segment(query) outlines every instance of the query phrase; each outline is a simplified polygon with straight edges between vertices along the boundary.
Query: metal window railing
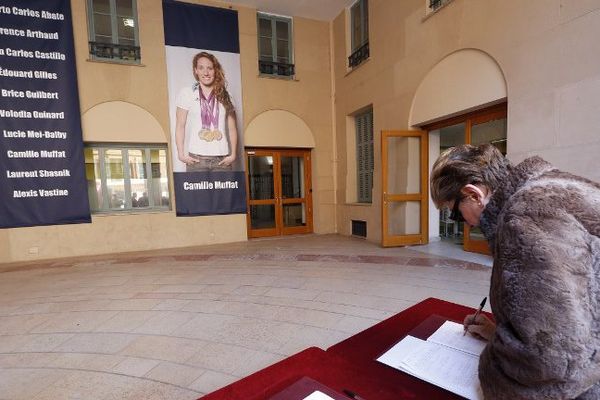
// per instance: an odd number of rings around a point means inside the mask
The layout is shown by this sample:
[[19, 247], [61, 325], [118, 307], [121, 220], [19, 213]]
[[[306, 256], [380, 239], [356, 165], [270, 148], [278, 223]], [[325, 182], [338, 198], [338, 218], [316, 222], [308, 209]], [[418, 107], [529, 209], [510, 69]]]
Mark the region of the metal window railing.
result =
[[438, 9], [443, 3], [443, 1], [441, 0], [430, 0], [429, 3], [429, 7], [432, 11]]
[[431, 13], [436, 11], [438, 10], [449, 3], [453, 1], [454, 0], [426, 0], [427, 8], [428, 6], [427, 13]]
[[370, 53], [369, 46], [369, 42], [366, 42], [365, 44], [360, 47], [355, 51], [348, 57], [349, 65], [350, 69], [357, 66], [365, 60], [369, 58]]
[[259, 70], [261, 74], [274, 75], [284, 76], [289, 77], [295, 75], [295, 68], [294, 64], [281, 63], [263, 60], [259, 60]]
[[113, 59], [139, 62], [141, 59], [141, 50], [139, 46], [122, 45], [118, 44], [95, 42], [89, 42], [90, 55], [94, 58], [105, 59]]

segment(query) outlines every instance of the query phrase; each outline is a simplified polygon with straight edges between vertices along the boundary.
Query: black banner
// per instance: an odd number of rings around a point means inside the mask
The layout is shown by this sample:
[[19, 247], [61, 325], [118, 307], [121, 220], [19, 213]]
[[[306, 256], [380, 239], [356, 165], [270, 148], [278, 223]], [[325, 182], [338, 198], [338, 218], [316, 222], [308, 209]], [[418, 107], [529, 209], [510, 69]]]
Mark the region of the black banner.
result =
[[2, 0], [0, 7], [0, 228], [91, 222], [86, 186], [80, 114], [70, 4], [69, 0]]

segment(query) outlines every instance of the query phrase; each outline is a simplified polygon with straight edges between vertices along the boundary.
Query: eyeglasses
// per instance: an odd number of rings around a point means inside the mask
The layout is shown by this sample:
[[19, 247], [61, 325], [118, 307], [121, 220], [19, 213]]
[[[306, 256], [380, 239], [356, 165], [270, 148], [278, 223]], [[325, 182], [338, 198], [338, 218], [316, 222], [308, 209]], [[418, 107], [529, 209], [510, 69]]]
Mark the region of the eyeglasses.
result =
[[459, 196], [455, 200], [453, 208], [449, 218], [457, 223], [465, 221], [461, 212], [459, 209], [460, 202], [464, 199], [463, 198]]

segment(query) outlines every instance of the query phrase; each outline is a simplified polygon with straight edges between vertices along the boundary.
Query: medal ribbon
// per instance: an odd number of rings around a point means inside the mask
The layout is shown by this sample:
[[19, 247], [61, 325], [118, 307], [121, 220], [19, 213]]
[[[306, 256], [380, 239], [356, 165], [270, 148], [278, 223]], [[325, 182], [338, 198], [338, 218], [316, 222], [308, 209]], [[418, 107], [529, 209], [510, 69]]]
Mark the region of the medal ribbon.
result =
[[207, 99], [204, 95], [199, 84], [199, 89], [201, 114], [202, 128], [209, 130], [218, 130], [219, 112], [218, 102], [213, 90]]

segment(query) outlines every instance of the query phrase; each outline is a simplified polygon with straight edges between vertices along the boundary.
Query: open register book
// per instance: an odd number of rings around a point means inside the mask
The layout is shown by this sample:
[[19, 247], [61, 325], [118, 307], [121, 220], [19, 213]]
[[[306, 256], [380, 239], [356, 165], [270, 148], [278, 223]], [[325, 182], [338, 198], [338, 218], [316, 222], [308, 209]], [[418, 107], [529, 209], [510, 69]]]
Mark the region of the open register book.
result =
[[407, 336], [378, 358], [378, 361], [471, 400], [483, 400], [483, 396], [478, 379], [478, 369], [479, 357], [487, 342], [477, 339], [470, 335], [463, 336], [463, 325], [451, 321], [447, 321], [425, 341], [412, 336]]

